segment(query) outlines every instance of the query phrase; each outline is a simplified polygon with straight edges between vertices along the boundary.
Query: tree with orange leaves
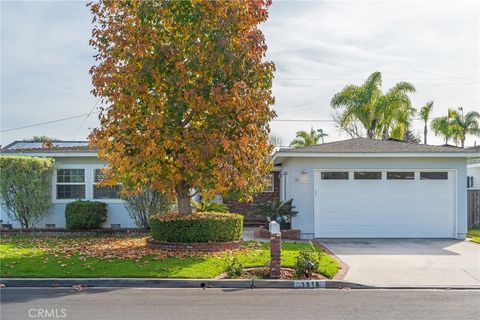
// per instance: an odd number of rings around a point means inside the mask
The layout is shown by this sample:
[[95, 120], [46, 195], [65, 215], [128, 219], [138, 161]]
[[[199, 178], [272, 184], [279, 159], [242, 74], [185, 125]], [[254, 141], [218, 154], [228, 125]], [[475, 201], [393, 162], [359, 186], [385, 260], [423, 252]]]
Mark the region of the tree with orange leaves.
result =
[[258, 25], [267, 19], [270, 0], [168, 1], [120, 1], [102, 0], [90, 5], [94, 26], [90, 43], [96, 50], [96, 65], [91, 68], [94, 95], [102, 98], [103, 104], [100, 115], [100, 126], [91, 133], [90, 141], [99, 148], [99, 156], [108, 161], [110, 167], [106, 184], [122, 183], [128, 192], [138, 192], [148, 185], [154, 189], [170, 192], [171, 196], [176, 196], [180, 213], [191, 213], [190, 199], [194, 190], [198, 190], [205, 198], [234, 191], [241, 200], [247, 200], [266, 185], [266, 178], [271, 166], [268, 158], [271, 150], [268, 140], [269, 122], [276, 114], [270, 107], [274, 102], [271, 90], [274, 68], [274, 63], [264, 60], [267, 47]]

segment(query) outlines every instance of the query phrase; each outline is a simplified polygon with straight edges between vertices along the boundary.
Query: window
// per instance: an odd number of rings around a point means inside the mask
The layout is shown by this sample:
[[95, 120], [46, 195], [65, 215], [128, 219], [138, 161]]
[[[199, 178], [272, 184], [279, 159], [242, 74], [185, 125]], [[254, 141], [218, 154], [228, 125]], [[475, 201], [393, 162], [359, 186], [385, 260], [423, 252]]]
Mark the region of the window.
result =
[[473, 188], [474, 184], [474, 181], [473, 176], [467, 176], [467, 188]]
[[370, 172], [366, 171], [368, 172], [354, 172], [354, 179], [357, 180], [380, 180], [382, 179], [381, 174], [381, 172]]
[[420, 180], [448, 180], [448, 172], [420, 172]]
[[269, 174], [268, 177], [268, 184], [264, 191], [262, 192], [273, 192], [274, 190], [274, 176], [273, 174]]
[[96, 199], [119, 199], [120, 185], [112, 186], [114, 187], [108, 186], [103, 186], [101, 187], [96, 184], [106, 177], [103, 173], [101, 169], [94, 169], [94, 180], [95, 184], [93, 186], [93, 198]]
[[57, 169], [56, 194], [56, 199], [85, 199], [85, 169]]
[[414, 172], [387, 172], [387, 180], [414, 180]]
[[322, 172], [321, 175], [321, 179], [326, 180], [348, 180], [348, 172]]

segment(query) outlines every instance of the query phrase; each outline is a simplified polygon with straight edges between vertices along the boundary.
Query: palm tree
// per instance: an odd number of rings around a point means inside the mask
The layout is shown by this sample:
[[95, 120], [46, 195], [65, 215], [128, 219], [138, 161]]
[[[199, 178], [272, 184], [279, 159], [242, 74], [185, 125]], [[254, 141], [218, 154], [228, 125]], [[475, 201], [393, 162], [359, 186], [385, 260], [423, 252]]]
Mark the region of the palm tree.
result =
[[480, 136], [480, 124], [479, 126], [480, 119], [480, 115], [478, 112], [472, 111], [464, 115], [463, 107], [460, 107], [453, 118], [453, 124], [458, 128], [455, 133], [454, 139], [458, 142], [458, 140], [461, 144], [461, 147], [464, 148], [465, 140], [467, 135], [469, 134], [477, 136]]
[[328, 135], [324, 133], [317, 133], [312, 127], [310, 131], [311, 132], [303, 131], [298, 131], [296, 134], [296, 138], [291, 142], [290, 146], [293, 147], [305, 147], [310, 146], [317, 145], [319, 140], [324, 138], [323, 137]]
[[324, 141], [324, 138], [328, 136], [328, 134], [327, 134], [322, 130], [324, 129], [317, 129], [318, 135], [322, 142], [323, 145]]
[[[367, 138], [380, 138], [387, 139], [390, 131], [394, 125], [398, 125], [402, 119], [409, 119], [410, 115], [411, 103], [407, 93], [415, 92], [414, 86], [407, 82], [400, 82], [383, 94], [380, 88], [382, 81], [381, 72], [373, 72], [361, 86], [351, 85], [347, 86], [333, 97], [331, 101], [331, 106], [336, 109], [342, 108], [342, 113], [338, 116], [337, 121], [340, 128], [348, 132], [353, 127], [357, 127], [357, 123], [364, 127]], [[403, 138], [404, 133], [400, 134]]]
[[427, 144], [428, 124], [428, 120], [433, 107], [433, 101], [429, 101], [431, 102], [428, 102], [421, 108], [419, 113], [420, 117], [424, 122], [424, 144]]
[[431, 123], [431, 127], [434, 132], [436, 136], [443, 136], [445, 140], [445, 144], [448, 144], [448, 141], [453, 137], [458, 136], [458, 126], [454, 123], [454, 119], [457, 117], [457, 113], [455, 110], [449, 109], [447, 115], [445, 116], [434, 118]]

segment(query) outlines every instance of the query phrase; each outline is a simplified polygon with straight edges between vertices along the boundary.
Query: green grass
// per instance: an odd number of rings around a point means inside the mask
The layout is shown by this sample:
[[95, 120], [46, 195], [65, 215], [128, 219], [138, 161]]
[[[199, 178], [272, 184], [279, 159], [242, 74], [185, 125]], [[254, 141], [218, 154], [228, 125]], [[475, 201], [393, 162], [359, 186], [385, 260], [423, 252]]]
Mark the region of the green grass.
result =
[[[182, 258], [164, 258], [144, 257], [140, 259], [114, 259], [86, 258], [79, 255], [68, 256], [63, 254], [50, 253], [35, 247], [35, 241], [19, 237], [14, 237], [10, 240], [0, 242], [0, 277], [7, 277], [140, 277], [177, 278], [213, 278], [223, 272], [227, 263], [233, 255], [245, 268], [265, 266], [269, 259], [269, 243], [263, 243], [245, 242], [245, 250], [227, 254], [227, 253], [214, 256], [201, 256]], [[296, 257], [300, 250], [308, 246], [304, 243], [282, 243], [282, 267], [293, 267]], [[328, 255], [322, 253], [320, 272], [328, 277], [333, 277], [339, 269], [338, 262]], [[58, 240], [52, 241], [52, 245]]]
[[480, 228], [477, 228], [473, 229], [469, 229], [467, 235], [467, 237], [471, 238], [471, 241], [480, 244]]

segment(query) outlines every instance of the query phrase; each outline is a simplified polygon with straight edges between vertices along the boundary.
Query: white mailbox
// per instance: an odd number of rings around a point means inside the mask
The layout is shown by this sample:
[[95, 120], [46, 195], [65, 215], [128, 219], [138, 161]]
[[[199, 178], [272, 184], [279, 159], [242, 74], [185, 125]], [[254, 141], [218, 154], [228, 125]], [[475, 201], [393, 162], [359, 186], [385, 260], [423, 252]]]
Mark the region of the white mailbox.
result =
[[275, 221], [271, 221], [269, 224], [269, 230], [271, 234], [280, 234], [280, 225]]

